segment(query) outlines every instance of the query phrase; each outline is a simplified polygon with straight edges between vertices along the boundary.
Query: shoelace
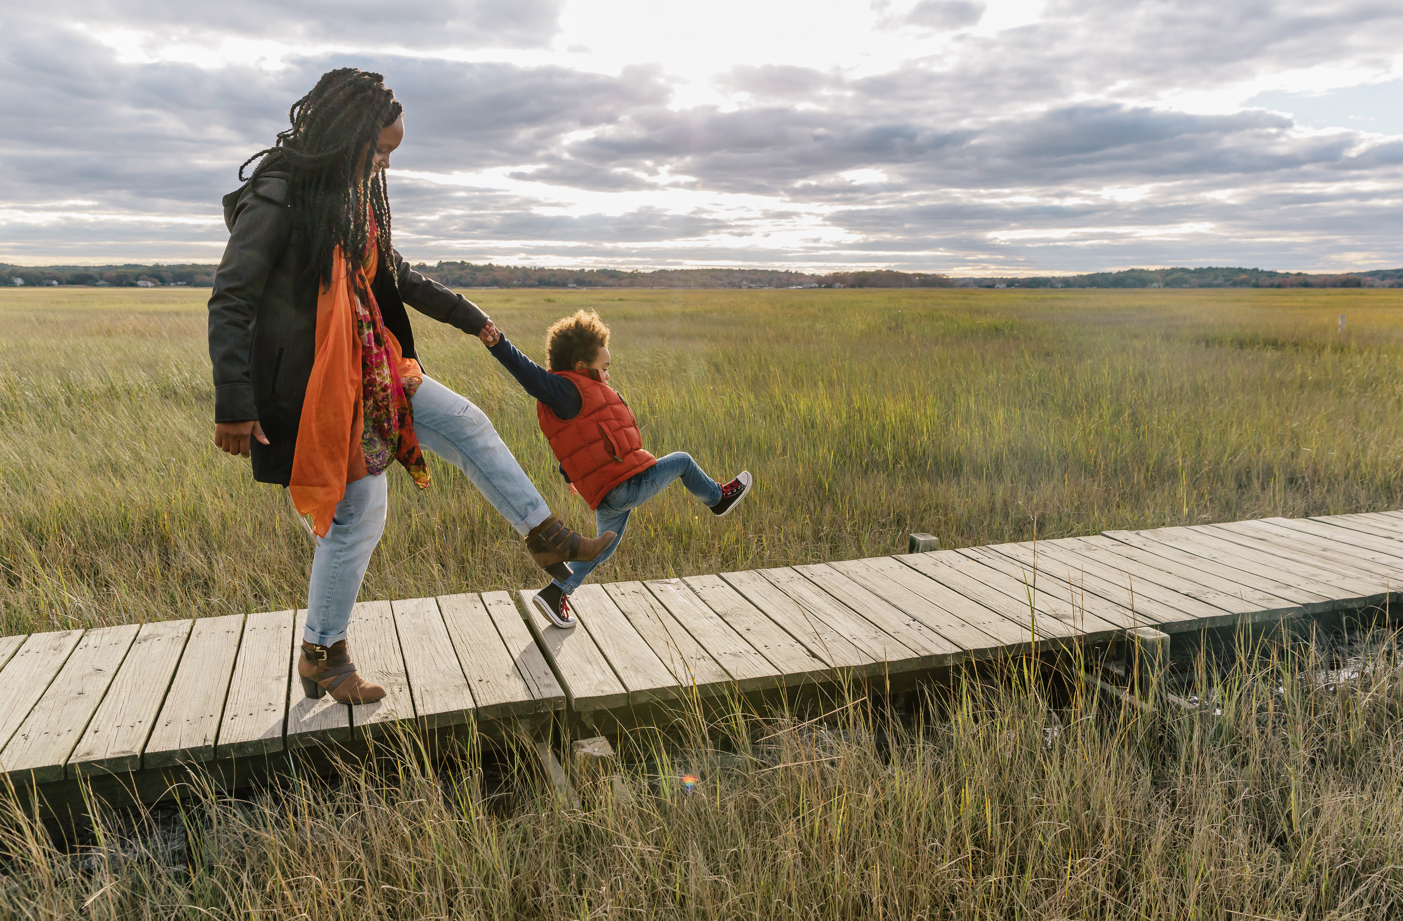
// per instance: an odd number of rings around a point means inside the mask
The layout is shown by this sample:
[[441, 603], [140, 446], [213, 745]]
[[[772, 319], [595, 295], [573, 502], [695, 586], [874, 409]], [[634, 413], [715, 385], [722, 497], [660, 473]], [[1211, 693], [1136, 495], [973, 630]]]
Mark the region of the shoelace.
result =
[[559, 609], [562, 619], [573, 619], [573, 614], [568, 600], [568, 596], [562, 596], [560, 603]]

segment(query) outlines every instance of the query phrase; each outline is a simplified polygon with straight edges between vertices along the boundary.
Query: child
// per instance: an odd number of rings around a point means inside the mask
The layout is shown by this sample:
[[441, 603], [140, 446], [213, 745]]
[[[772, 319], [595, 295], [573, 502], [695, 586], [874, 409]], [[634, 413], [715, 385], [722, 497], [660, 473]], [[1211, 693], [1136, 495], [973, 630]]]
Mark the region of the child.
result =
[[598, 533], [617, 532], [610, 544], [591, 561], [571, 563], [571, 577], [563, 582], [555, 579], [532, 598], [535, 606], [559, 628], [572, 628], [577, 622], [569, 607], [568, 596], [617, 549], [632, 511], [677, 479], [718, 517], [727, 514], [749, 491], [753, 479], [747, 470], [724, 485], [709, 478], [687, 453], [677, 452], [658, 459], [642, 448], [637, 422], [619, 393], [607, 385], [610, 364], [609, 329], [595, 312], [582, 310], [549, 326], [546, 343], [550, 372], [542, 368], [511, 345], [490, 321], [478, 335], [494, 356], [537, 401], [538, 421], [558, 460], [560, 469], [573, 489], [596, 511]]

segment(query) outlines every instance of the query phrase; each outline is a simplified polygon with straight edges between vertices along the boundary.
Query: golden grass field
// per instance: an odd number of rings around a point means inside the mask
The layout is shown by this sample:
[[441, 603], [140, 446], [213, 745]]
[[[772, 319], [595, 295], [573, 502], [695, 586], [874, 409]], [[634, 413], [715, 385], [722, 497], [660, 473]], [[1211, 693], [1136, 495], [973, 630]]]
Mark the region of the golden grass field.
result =
[[[901, 549], [910, 531], [935, 532], [946, 547], [1258, 516], [1377, 510], [1403, 506], [1403, 295], [1391, 290], [1001, 291], [947, 289], [914, 291], [470, 291], [516, 343], [539, 360], [545, 325], [580, 306], [597, 308], [613, 329], [614, 382], [632, 404], [653, 453], [686, 450], [719, 480], [748, 467], [758, 484], [738, 514], [715, 522], [678, 485], [634, 515], [623, 547], [598, 579], [659, 577], [879, 554]], [[293, 607], [303, 602], [312, 547], [278, 488], [252, 483], [246, 464], [212, 448], [212, 388], [205, 342], [204, 290], [0, 290], [0, 609], [4, 633]], [[433, 486], [421, 495], [394, 469], [389, 525], [365, 582], [363, 599], [533, 586], [541, 580], [511, 529], [460, 474], [435, 461]], [[594, 516], [562, 483], [528, 398], [475, 339], [422, 317], [415, 327], [427, 371], [482, 406], [555, 511], [591, 534]]]
[[[180, 812], [172, 850], [169, 816], [102, 817], [76, 850], [17, 813], [0, 817], [0, 916], [30, 918], [892, 918], [1378, 919], [1403, 911], [1403, 672], [1386, 642], [1357, 677], [1337, 686], [1289, 646], [1227, 675], [1204, 673], [1196, 687], [1222, 714], [1105, 712], [1091, 699], [1051, 702], [1036, 681], [958, 682], [953, 699], [925, 720], [897, 725], [858, 705], [807, 727], [772, 713], [743, 713], [672, 743], [641, 737], [625, 775], [637, 801], [601, 796], [567, 811], [524, 765], [495, 800], [481, 786], [476, 752], [438, 773], [411, 758], [238, 801], [206, 799]], [[1403, 292], [1383, 290], [1000, 291], [469, 291], [518, 345], [539, 359], [545, 325], [580, 306], [595, 307], [613, 327], [613, 382], [631, 402], [654, 453], [686, 449], [718, 478], [750, 468], [757, 488], [737, 514], [715, 522], [678, 485], [635, 514], [624, 546], [599, 579], [660, 577], [901, 551], [909, 531], [933, 531], [949, 546], [1252, 517], [1403, 508]], [[246, 463], [215, 452], [202, 291], [0, 290], [0, 605], [3, 633], [294, 607], [302, 603], [312, 547], [277, 489], [252, 483]], [[366, 599], [514, 588], [540, 581], [511, 530], [457, 473], [435, 463], [433, 487], [421, 494], [393, 470], [390, 522], [362, 591]], [[424, 320], [415, 324], [426, 369], [482, 406], [555, 509], [578, 528], [593, 528], [589, 512], [561, 483], [528, 399], [474, 339]], [[671, 779], [685, 769], [701, 775], [698, 794], [683, 795]]]

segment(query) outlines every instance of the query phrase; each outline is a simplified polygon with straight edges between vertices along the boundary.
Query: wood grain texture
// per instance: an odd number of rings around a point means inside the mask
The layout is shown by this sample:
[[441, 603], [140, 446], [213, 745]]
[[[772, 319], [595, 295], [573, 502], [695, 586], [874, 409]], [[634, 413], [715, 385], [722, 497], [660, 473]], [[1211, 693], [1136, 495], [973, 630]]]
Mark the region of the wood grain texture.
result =
[[1330, 600], [1342, 594], [1367, 593], [1373, 580], [1365, 570], [1348, 567], [1324, 567], [1320, 557], [1301, 553], [1300, 545], [1276, 544], [1271, 534], [1238, 533], [1213, 526], [1156, 529], [1145, 534], [1149, 538], [1229, 565], [1272, 582], [1267, 587], [1273, 593], [1306, 603]]
[[0, 751], [8, 743], [50, 684], [81, 639], [83, 630], [39, 633], [25, 637], [19, 649], [0, 671]]
[[645, 588], [724, 670], [739, 690], [749, 691], [780, 686], [781, 675], [774, 665], [717, 612], [711, 610], [680, 578], [643, 582]]
[[142, 754], [142, 767], [148, 769], [208, 761], [214, 757], [216, 740], [243, 630], [244, 615], [224, 615], [217, 617], [196, 619], [160, 713]]
[[[216, 757], [229, 758], [281, 751], [288, 698], [288, 661], [293, 642], [294, 611], [251, 613], [246, 619], [216, 742]], [[302, 623], [298, 620], [299, 637]]]
[[1142, 625], [1183, 624], [1206, 616], [1217, 617], [1222, 610], [1148, 581], [1136, 579], [1126, 567], [1109, 565], [1079, 554], [1074, 543], [1064, 540], [996, 545], [987, 549], [1006, 556], [1029, 568], [1035, 567], [1071, 585], [1099, 596], [1133, 613]]
[[1403, 562], [1391, 552], [1358, 545], [1344, 545], [1339, 541], [1304, 530], [1284, 527], [1268, 519], [1212, 527], [1210, 534], [1239, 535], [1255, 549], [1269, 553], [1283, 560], [1282, 568], [1299, 578], [1307, 577], [1335, 598], [1342, 592], [1363, 595], [1386, 590], [1387, 584], [1397, 584]]
[[1059, 642], [1082, 637], [1083, 633], [1075, 625], [1043, 614], [1036, 606], [1030, 606], [1028, 598], [1019, 596], [1024, 590], [1021, 584], [952, 550], [894, 556], [895, 559], [983, 607], [1019, 628], [1023, 643], [1042, 642]]
[[135, 623], [87, 630], [52, 682], [0, 754], [0, 766], [13, 782], [46, 783], [64, 779], [66, 763], [120, 667], [140, 628]]
[[925, 658], [925, 652], [915, 650], [846, 607], [796, 571], [787, 567], [760, 570], [759, 574], [786, 595], [803, 610], [806, 616], [822, 621], [881, 666], [880, 671], [887, 673], [912, 669]]
[[566, 631], [556, 627], [531, 603], [535, 590], [521, 590], [520, 597], [527, 624], [554, 671], [571, 707], [579, 713], [628, 706], [628, 690], [613, 671], [606, 657], [598, 648], [588, 630], [582, 630], [579, 625]]
[[142, 751], [164, 701], [193, 624], [191, 620], [147, 623], [142, 625], [121, 666], [68, 761], [67, 776], [74, 777], [106, 773], [130, 772], [140, 767]]
[[780, 681], [789, 686], [831, 678], [834, 673], [830, 664], [796, 639], [717, 575], [700, 575], [680, 580], [695, 594], [697, 598], [725, 622], [771, 663]]
[[879, 673], [883, 667], [882, 661], [851, 642], [842, 632], [812, 614], [757, 571], [722, 573], [719, 578], [823, 661], [836, 669], [853, 671], [859, 674]]
[[1031, 641], [1027, 629], [890, 557], [878, 557], [869, 559], [835, 562], [833, 567], [880, 596], [909, 615], [920, 620], [933, 630], [978, 658], [1003, 648], [1020, 648]]
[[380, 736], [389, 725], [399, 721], [414, 719], [416, 715], [402, 650], [397, 632], [391, 603], [386, 600], [355, 604], [349, 629], [348, 646], [352, 660], [366, 680], [382, 685], [386, 690], [386, 696], [378, 701], [351, 705], [351, 724], [369, 737]]
[[678, 697], [685, 679], [676, 676], [619, 608], [601, 585], [583, 585], [571, 597], [571, 606], [581, 624], [574, 631], [585, 630], [629, 694], [629, 702], [635, 706], [649, 701]]
[[1222, 608], [1234, 617], [1244, 619], [1293, 616], [1305, 613], [1300, 604], [1261, 589], [1242, 571], [1150, 539], [1143, 539], [1132, 532], [1114, 531], [1101, 535], [1119, 544], [1111, 551], [1099, 546], [1093, 552], [1132, 561], [1147, 569], [1159, 571], [1180, 591]]
[[903, 644], [924, 658], [922, 667], [933, 667], [948, 664], [952, 656], [962, 651], [961, 647], [947, 639], [921, 621], [888, 602], [879, 594], [858, 583], [839, 570], [827, 564], [820, 563], [791, 567], [796, 571], [885, 633], [899, 638]]
[[542, 650], [537, 644], [526, 622], [509, 593], [499, 591], [482, 593], [480, 597], [508, 653], [511, 657], [532, 699], [532, 705], [528, 713], [544, 713], [560, 711], [565, 705], [565, 694]]
[[671, 676], [671, 684], [684, 690], [707, 694], [723, 693], [732, 683], [730, 675], [706, 650], [640, 582], [610, 583], [602, 588], [666, 667]]
[[474, 700], [438, 602], [432, 597], [391, 602], [391, 607], [400, 641], [409, 688], [417, 718], [427, 728], [464, 724], [472, 719]]
[[1108, 601], [1093, 593], [1088, 594], [1072, 583], [1056, 579], [984, 547], [960, 549], [956, 552], [997, 572], [1004, 578], [990, 581], [1000, 584], [1013, 593], [1016, 600], [1027, 601], [1029, 597], [1042, 614], [1073, 625], [1089, 638], [1107, 637], [1117, 632], [1142, 625], [1132, 611]]

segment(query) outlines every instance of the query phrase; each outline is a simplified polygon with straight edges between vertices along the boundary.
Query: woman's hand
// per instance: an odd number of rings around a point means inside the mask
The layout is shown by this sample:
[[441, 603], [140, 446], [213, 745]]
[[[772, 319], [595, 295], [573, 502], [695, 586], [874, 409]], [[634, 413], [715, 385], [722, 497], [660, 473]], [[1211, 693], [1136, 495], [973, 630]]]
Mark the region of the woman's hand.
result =
[[488, 319], [487, 323], [478, 334], [479, 339], [488, 347], [495, 346], [501, 338], [501, 334], [496, 328], [492, 321]]
[[227, 453], [248, 458], [250, 454], [251, 438], [255, 438], [264, 445], [270, 444], [257, 420], [243, 422], [229, 423], [216, 423], [214, 442], [219, 449]]

